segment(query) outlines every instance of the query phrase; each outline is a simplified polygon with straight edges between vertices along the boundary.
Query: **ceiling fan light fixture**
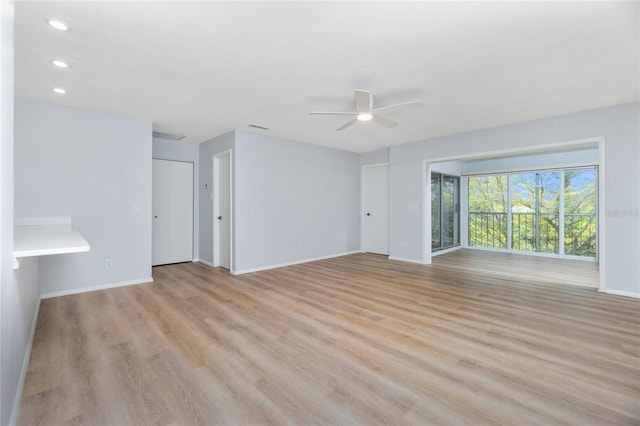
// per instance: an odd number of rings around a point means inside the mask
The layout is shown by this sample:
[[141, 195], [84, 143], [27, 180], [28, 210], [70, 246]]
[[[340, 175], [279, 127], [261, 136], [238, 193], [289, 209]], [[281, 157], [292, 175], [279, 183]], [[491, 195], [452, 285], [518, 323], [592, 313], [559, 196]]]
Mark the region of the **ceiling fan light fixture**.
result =
[[66, 62], [59, 60], [51, 60], [52, 64], [60, 68], [68, 68], [69, 66]]
[[56, 20], [51, 19], [46, 22], [52, 27], [58, 30], [63, 31], [68, 31], [69, 27], [63, 22]]
[[360, 112], [357, 116], [357, 120], [360, 121], [368, 121], [372, 119], [373, 117], [374, 116], [370, 113], [364, 112]]

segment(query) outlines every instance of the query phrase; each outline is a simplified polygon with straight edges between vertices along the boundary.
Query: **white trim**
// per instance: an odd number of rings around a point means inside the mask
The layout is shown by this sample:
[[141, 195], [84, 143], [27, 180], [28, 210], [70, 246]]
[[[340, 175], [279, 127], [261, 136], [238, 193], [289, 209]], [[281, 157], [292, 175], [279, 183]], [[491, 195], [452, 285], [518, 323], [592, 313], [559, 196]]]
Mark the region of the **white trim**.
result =
[[608, 289], [598, 289], [598, 291], [604, 293], [612, 295], [622, 296], [636, 298], [640, 298], [640, 293], [636, 293], [618, 290]]
[[37, 322], [41, 301], [40, 297], [35, 309], [24, 357], [21, 371], [10, 417], [9, 425], [17, 425], [20, 411], [21, 400], [25, 381], [30, 359]]
[[202, 259], [194, 259], [193, 262], [197, 262], [211, 267], [215, 267], [212, 262], [207, 261]]
[[[565, 220], [566, 222], [565, 213], [565, 180], [566, 178], [565, 173], [565, 169], [563, 169], [559, 171], [560, 173], [560, 184], [558, 189], [559, 201], [559, 228], [558, 235], [559, 243], [558, 249], [560, 256], [565, 256]], [[595, 178], [596, 194], [597, 194], [598, 183], [597, 182], [597, 174]], [[597, 198], [596, 200], [596, 224], [597, 222]], [[511, 199], [508, 205], [512, 208]], [[596, 239], [597, 237], [597, 229], [596, 231]], [[596, 240], [596, 248], [597, 246], [597, 238]], [[507, 216], [512, 217], [512, 214]], [[596, 171], [597, 173], [597, 166]], [[596, 250], [597, 253], [597, 247]]]
[[119, 282], [104, 284], [68, 290], [64, 290], [55, 292], [44, 293], [40, 295], [41, 299], [45, 299], [88, 292], [107, 289], [126, 286], [147, 283], [153, 282], [154, 281], [152, 277], [147, 277], [149, 278], [144, 278]]
[[[510, 174], [507, 174], [507, 206], [506, 204], [507, 212], [507, 250], [513, 250], [513, 188], [511, 182]], [[469, 179], [467, 176], [467, 200], [469, 200]], [[467, 210], [466, 214], [467, 218], [467, 226], [469, 229], [469, 209], [467, 205]], [[559, 240], [564, 241], [564, 233], [559, 233]], [[564, 193], [564, 191], [560, 191], [559, 187], [559, 193]], [[560, 187], [564, 188], [563, 184], [560, 185]], [[559, 222], [563, 223], [563, 220], [559, 220]], [[470, 238], [467, 234], [467, 240]], [[560, 218], [564, 218], [561, 215]], [[563, 237], [560, 237], [561, 234]]]
[[355, 250], [353, 251], [345, 252], [337, 254], [323, 256], [311, 258], [304, 259], [288, 262], [277, 264], [269, 265], [261, 267], [253, 268], [231, 271], [231, 274], [235, 275], [239, 275], [249, 273], [256, 272], [273, 269], [290, 266], [322, 260], [339, 257], [345, 256], [358, 253], [362, 253], [362, 250]]
[[217, 238], [219, 233], [219, 224], [216, 218], [216, 206], [219, 196], [219, 188], [216, 177], [218, 168], [217, 161], [228, 156], [229, 160], [229, 242], [229, 264], [230, 271], [234, 271], [235, 267], [234, 242], [235, 237], [234, 226], [234, 178], [233, 147], [225, 150], [218, 152], [212, 154], [212, 201], [212, 242], [212, 246], [213, 259], [212, 266], [216, 267], [220, 266], [218, 244]]
[[[510, 154], [540, 153], [542, 154], [549, 153], [552, 148], [576, 146], [591, 146], [594, 144], [604, 142], [604, 138], [603, 136], [594, 137], [570, 141], [563, 141], [554, 143], [550, 143], [538, 145], [489, 151], [483, 151], [479, 152], [435, 158], [429, 158], [422, 161], [429, 163], [448, 162], [446, 161], [492, 158]], [[601, 156], [600, 161], [604, 160]]]
[[[422, 244], [424, 244], [422, 252], [422, 264], [432, 264], [431, 242], [432, 238], [432, 229], [433, 225], [431, 221], [431, 200], [432, 196], [431, 189], [431, 175], [433, 172], [432, 167], [432, 163], [428, 163], [423, 160], [422, 165], [422, 212], [423, 220], [421, 221], [422, 227]], [[427, 241], [429, 241], [428, 250], [426, 249]], [[395, 260], [402, 260], [398, 258]]]
[[152, 159], [154, 160], [171, 161], [185, 163], [192, 163], [194, 166], [195, 169], [195, 160], [192, 159], [188, 160], [180, 160], [173, 158], [165, 158], [161, 156], [153, 156]]
[[445, 249], [434, 251], [431, 252], [431, 257], [433, 257], [444, 254], [459, 250], [463, 248], [461, 245], [457, 245], [459, 246], [450, 247]]
[[398, 257], [392, 256], [388, 256], [389, 260], [405, 262], [410, 263], [418, 264], [422, 265], [426, 265], [429, 264], [423, 261], [412, 259]]
[[598, 202], [598, 212], [597, 221], [599, 228], [597, 233], [596, 256], [599, 263], [599, 291], [607, 291], [606, 280], [606, 264], [605, 260], [606, 256], [606, 224], [605, 187], [605, 139], [602, 137], [598, 144], [599, 154], [598, 177], [597, 182]]

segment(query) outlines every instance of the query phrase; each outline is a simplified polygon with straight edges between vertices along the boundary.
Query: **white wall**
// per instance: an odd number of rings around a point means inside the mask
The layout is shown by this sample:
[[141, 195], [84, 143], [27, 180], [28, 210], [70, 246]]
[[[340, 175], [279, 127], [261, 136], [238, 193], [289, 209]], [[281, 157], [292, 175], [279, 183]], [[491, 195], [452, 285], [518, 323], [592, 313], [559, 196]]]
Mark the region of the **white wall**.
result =
[[640, 197], [637, 188], [640, 184], [640, 170], [638, 163], [640, 144], [639, 116], [640, 104], [632, 103], [612, 107], [560, 116], [472, 132], [442, 137], [390, 147], [390, 254], [395, 257], [421, 262], [430, 259], [430, 252], [426, 246], [425, 229], [429, 225], [423, 218], [429, 217], [427, 208], [428, 204], [424, 203], [424, 170], [423, 161], [453, 159], [497, 151], [517, 149], [530, 149], [566, 141], [584, 140], [605, 137], [605, 162], [606, 232], [604, 244], [606, 259], [605, 279], [608, 291], [640, 295], [640, 243], [637, 238], [640, 226]]
[[565, 152], [552, 152], [541, 154], [537, 154], [518, 156], [514, 156], [466, 161], [462, 163], [462, 173], [476, 173], [535, 168], [564, 167], [568, 165], [583, 164], [597, 164], [599, 160], [599, 155], [598, 148], [583, 149]]
[[[463, 163], [459, 161], [451, 161], [447, 162], [443, 162], [431, 164], [430, 171], [434, 173], [438, 173], [443, 174], [454, 176], [461, 176], [463, 168]], [[430, 184], [430, 173], [427, 173], [426, 178]], [[430, 170], [425, 170], [428, 172]]]
[[[213, 154], [222, 152], [231, 149], [235, 148], [235, 132], [232, 131], [207, 141], [199, 144], [199, 230], [199, 259], [209, 263], [213, 263], [213, 208], [212, 191], [213, 169]], [[235, 166], [236, 162], [234, 153], [233, 164], [233, 171], [235, 174]], [[234, 255], [232, 255], [232, 263], [231, 268], [234, 269]], [[232, 238], [234, 238], [235, 230], [231, 228]]]
[[35, 317], [39, 304], [38, 281], [38, 259], [25, 259], [20, 270], [13, 271], [14, 174], [14, 111], [13, 2], [0, 2], [0, 36], [1, 40], [0, 53], [1, 57], [0, 82], [0, 223], [0, 274], [1, 278], [0, 303], [0, 425], [16, 424], [22, 388], [30, 351], [31, 334], [35, 324]]
[[[71, 216], [74, 225], [91, 245], [91, 252], [41, 257], [40, 266], [40, 292], [44, 294], [79, 291], [86, 288], [149, 280], [151, 276], [151, 195], [152, 131], [150, 122], [123, 118], [107, 114], [16, 98], [15, 131], [15, 214], [20, 217], [39, 216]], [[105, 259], [112, 259], [112, 269], [105, 268]]]
[[374, 151], [369, 152], [360, 154], [359, 160], [361, 165], [370, 165], [374, 164], [387, 163], [389, 160], [389, 149], [385, 147], [385, 149]]
[[352, 252], [360, 250], [360, 167], [358, 154], [301, 143], [245, 131], [236, 131], [235, 157], [236, 161], [235, 219], [236, 229], [236, 268], [238, 272]]
[[152, 143], [152, 155], [154, 159], [159, 159], [179, 161], [190, 162], [194, 163], [194, 202], [193, 255], [195, 259], [199, 258], [199, 197], [200, 193], [199, 188], [199, 146], [196, 144], [186, 143], [178, 141], [157, 138], [153, 138]]

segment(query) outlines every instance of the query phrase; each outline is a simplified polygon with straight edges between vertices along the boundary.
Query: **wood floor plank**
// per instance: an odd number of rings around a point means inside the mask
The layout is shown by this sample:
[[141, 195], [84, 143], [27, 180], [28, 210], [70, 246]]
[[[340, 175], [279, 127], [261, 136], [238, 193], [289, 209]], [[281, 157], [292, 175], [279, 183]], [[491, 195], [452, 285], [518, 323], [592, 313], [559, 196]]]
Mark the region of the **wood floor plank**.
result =
[[[126, 425], [149, 424], [178, 425], [386, 424], [403, 425], [566, 424], [571, 425], [640, 424], [640, 300], [602, 294], [583, 284], [597, 277], [597, 264], [586, 262], [563, 262], [557, 259], [503, 256], [487, 259], [487, 255], [461, 251], [436, 257], [432, 266], [390, 261], [378, 255], [358, 254], [234, 277], [222, 269], [191, 263], [155, 267], [153, 283], [43, 300], [22, 399], [19, 425]], [[548, 269], [540, 278], [537, 271], [543, 264]]]
[[61, 316], [59, 311], [60, 307], [60, 299], [54, 299], [49, 303], [43, 303], [40, 308], [34, 338], [40, 344], [32, 346], [32, 359], [25, 380], [23, 394], [27, 396], [52, 389], [61, 385], [61, 371], [60, 324]]
[[519, 278], [525, 276], [530, 280], [541, 282], [552, 283], [562, 282], [566, 284], [596, 288], [598, 287], [598, 263], [587, 259], [583, 260], [578, 260], [529, 255], [521, 253], [508, 253], [492, 251], [463, 249], [440, 255], [433, 256], [433, 263], [441, 267], [463, 270], [468, 270], [472, 268], [485, 274], [490, 274], [495, 276], [510, 277], [515, 275]]

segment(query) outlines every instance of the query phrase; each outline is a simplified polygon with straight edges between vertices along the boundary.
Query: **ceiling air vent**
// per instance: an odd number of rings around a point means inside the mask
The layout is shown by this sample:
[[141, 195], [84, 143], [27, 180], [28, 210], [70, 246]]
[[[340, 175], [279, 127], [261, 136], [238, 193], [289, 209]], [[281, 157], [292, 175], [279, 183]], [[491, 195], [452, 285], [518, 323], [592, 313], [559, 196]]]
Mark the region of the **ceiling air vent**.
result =
[[172, 140], [181, 140], [185, 137], [184, 135], [180, 135], [153, 131], [153, 134], [152, 132], [154, 138], [158, 138]]
[[267, 127], [266, 127], [254, 124], [251, 124], [247, 127], [254, 128], [262, 130], [271, 130]]

